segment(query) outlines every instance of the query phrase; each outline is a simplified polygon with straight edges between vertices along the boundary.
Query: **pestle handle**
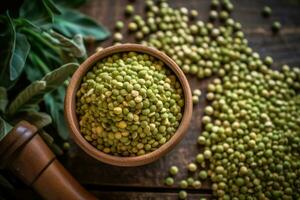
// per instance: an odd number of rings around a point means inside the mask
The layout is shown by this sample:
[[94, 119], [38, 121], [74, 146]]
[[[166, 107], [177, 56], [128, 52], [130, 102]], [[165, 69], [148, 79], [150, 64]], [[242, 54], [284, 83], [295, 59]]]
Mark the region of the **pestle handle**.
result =
[[98, 199], [84, 189], [66, 170], [55, 157], [55, 156], [43, 140], [37, 133], [37, 128], [25, 121], [20, 121], [0, 143], [0, 166], [7, 167], [26, 184], [33, 187], [44, 199], [59, 200], [71, 199], [74, 200], [91, 200]]

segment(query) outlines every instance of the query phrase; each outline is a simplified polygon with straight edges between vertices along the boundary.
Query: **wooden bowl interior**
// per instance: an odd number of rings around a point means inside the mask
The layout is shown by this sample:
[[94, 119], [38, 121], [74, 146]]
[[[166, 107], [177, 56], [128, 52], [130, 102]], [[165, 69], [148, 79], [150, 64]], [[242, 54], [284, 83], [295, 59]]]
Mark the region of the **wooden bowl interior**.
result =
[[[75, 141], [86, 153], [100, 161], [117, 166], [137, 166], [149, 163], [157, 159], [165, 154], [173, 148], [183, 137], [187, 131], [191, 119], [192, 111], [191, 91], [187, 79], [181, 70], [174, 61], [165, 54], [155, 49], [136, 44], [124, 44], [110, 47], [98, 52], [91, 56], [84, 62], [80, 66], [73, 75], [67, 90], [65, 100], [65, 117], [72, 137]], [[94, 65], [98, 61], [106, 57], [118, 53], [125, 52], [129, 52], [131, 51], [148, 54], [164, 62], [173, 72], [177, 77], [181, 84], [183, 90], [185, 102], [182, 119], [178, 128], [171, 138], [164, 144], [154, 151], [141, 156], [129, 157], [125, 157], [110, 155], [103, 152], [94, 147], [87, 141], [82, 136], [80, 132], [76, 111], [76, 93], [80, 86], [83, 77]]]

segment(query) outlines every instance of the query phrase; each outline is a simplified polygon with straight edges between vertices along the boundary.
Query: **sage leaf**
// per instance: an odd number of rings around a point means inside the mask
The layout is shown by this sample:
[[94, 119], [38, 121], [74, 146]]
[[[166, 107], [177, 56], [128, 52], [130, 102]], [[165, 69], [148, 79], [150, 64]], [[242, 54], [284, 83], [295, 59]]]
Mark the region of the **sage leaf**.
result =
[[12, 81], [18, 78], [22, 72], [28, 55], [30, 49], [30, 45], [25, 35], [21, 33], [16, 33], [16, 37], [15, 46], [10, 63], [10, 80], [12, 80]]
[[9, 106], [7, 113], [8, 115], [12, 115], [25, 104], [30, 103], [34, 97], [38, 96], [44, 93], [44, 92], [46, 88], [46, 82], [44, 81], [36, 81], [32, 83], [21, 92], [17, 95], [17, 96]]
[[40, 108], [38, 104], [26, 104], [22, 106], [18, 111], [19, 112], [39, 112]]
[[0, 118], [0, 141], [11, 131], [13, 127], [1, 117]]
[[42, 128], [39, 132], [40, 135], [43, 139], [48, 145], [51, 145], [54, 141], [53, 137], [44, 130]]
[[8, 88], [12, 87], [17, 78], [19, 77], [22, 72], [30, 49], [30, 45], [27, 40], [26, 36], [21, 33], [16, 33], [14, 26], [11, 19], [8, 14], [5, 16], [1, 16], [0, 19], [1, 28], [3, 24], [4, 30], [0, 29], [0, 39], [3, 50], [0, 53], [1, 65], [0, 74], [1, 82], [1, 86]]
[[63, 155], [63, 151], [59, 146], [54, 143], [50, 143], [52, 144], [49, 144], [50, 149], [54, 152], [55, 155], [59, 156]]
[[39, 130], [48, 125], [52, 123], [52, 121], [51, 116], [46, 113], [41, 112], [37, 112], [31, 111], [23, 114], [22, 117], [23, 119], [29, 122], [38, 128]]
[[[27, 79], [31, 81], [31, 82], [41, 79], [43, 76], [43, 71], [37, 67], [37, 64], [31, 61], [27, 61], [25, 68], [25, 73], [27, 77]], [[30, 56], [29, 57], [30, 59]]]
[[84, 39], [92, 39], [98, 41], [106, 39], [110, 34], [110, 32], [105, 28], [101, 25], [96, 22], [92, 19], [85, 15], [79, 12], [71, 9], [65, 8], [61, 10], [62, 14], [54, 17], [53, 29], [59, 32], [67, 37], [72, 38], [74, 35], [78, 34], [82, 35]]
[[22, 32], [22, 28], [29, 28], [33, 30], [38, 32], [42, 31], [40, 27], [34, 24], [30, 21], [24, 18], [16, 18], [18, 19], [13, 19], [13, 23], [16, 29], [17, 30], [21, 30], [18, 32]]
[[7, 105], [8, 103], [7, 92], [5, 88], [4, 87], [0, 87], [0, 112], [4, 113]]
[[77, 58], [86, 57], [86, 52], [85, 47], [83, 41], [83, 39], [81, 35], [75, 35], [73, 38], [73, 39], [66, 38], [66, 37], [54, 31], [50, 31], [51, 36], [56, 39], [57, 39], [58, 43], [64, 51], [66, 51], [67, 54], [71, 54], [70, 53], [75, 57]]
[[60, 13], [58, 9], [55, 6], [52, 1], [48, 0], [25, 0], [22, 5], [20, 9], [20, 17], [24, 18], [30, 21], [35, 25], [38, 26], [49, 27], [49, 26], [53, 21], [54, 14], [58, 14]]
[[68, 63], [45, 75], [41, 80], [46, 82], [47, 84], [47, 92], [49, 92], [54, 89], [55, 89], [63, 84], [63, 83], [69, 76], [73, 74], [76, 69], [77, 69], [79, 65], [76, 63]]
[[[32, 73], [33, 71], [35, 75], [40, 74], [39, 76], [35, 76], [35, 78], [34, 80], [29, 78], [30, 81], [39, 80], [46, 74], [57, 68], [56, 66], [61, 66], [62, 64], [61, 60], [59, 58], [58, 60], [58, 55], [49, 49], [48, 51], [38, 50], [34, 52], [32, 50], [29, 54], [28, 58], [28, 62], [26, 62], [26, 65], [30, 65], [32, 68]], [[41, 48], [44, 46], [40, 45], [33, 45], [36, 47]], [[25, 66], [25, 71], [27, 74], [26, 70], [27, 70]], [[40, 72], [34, 72], [35, 70]], [[31, 74], [28, 75], [31, 76]]]
[[59, 87], [58, 90], [57, 90], [50, 94], [45, 95], [44, 99], [46, 107], [47, 113], [48, 111], [51, 115], [53, 122], [53, 123], [56, 128], [58, 134], [61, 138], [65, 140], [67, 139], [69, 135], [68, 128], [67, 128], [64, 116], [64, 104], [65, 88], [63, 87]]
[[0, 41], [1, 45], [0, 58], [0, 86], [2, 86], [8, 89], [14, 86], [15, 81], [11, 81], [10, 78], [10, 67], [11, 59], [13, 55], [15, 46], [16, 34], [15, 29], [13, 25], [13, 23], [8, 13], [5, 15], [1, 15], [0, 18]]
[[8, 109], [7, 114], [11, 116], [17, 112], [21, 107], [27, 104], [37, 104], [42, 100], [44, 95], [49, 92], [50, 92], [63, 84], [63, 83], [78, 67], [78, 63], [68, 63], [53, 71], [46, 74], [40, 81], [36, 81], [32, 83], [19, 94], [17, 96], [14, 101], [10, 104]]
[[53, 13], [57, 15], [61, 14], [61, 13], [60, 9], [56, 6], [56, 2], [55, 4], [52, 0], [42, 0], [45, 2], [45, 6], [47, 6], [51, 11]]

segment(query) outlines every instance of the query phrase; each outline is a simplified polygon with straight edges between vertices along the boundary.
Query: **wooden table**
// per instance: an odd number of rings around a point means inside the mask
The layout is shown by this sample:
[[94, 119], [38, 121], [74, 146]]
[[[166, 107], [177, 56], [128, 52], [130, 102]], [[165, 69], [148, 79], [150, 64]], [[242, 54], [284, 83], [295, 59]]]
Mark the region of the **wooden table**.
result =
[[[191, 123], [188, 133], [182, 142], [171, 152], [154, 163], [145, 166], [130, 168], [115, 167], [101, 163], [90, 157], [86, 154], [74, 144], [68, 158], [63, 161], [64, 166], [89, 190], [101, 199], [112, 200], [135, 199], [177, 199], [179, 188], [177, 184], [172, 187], [166, 187], [163, 183], [164, 178], [168, 175], [167, 171], [171, 165], [176, 165], [180, 167], [181, 171], [175, 180], [180, 180], [186, 176], [185, 166], [194, 159], [197, 153], [200, 150], [196, 143], [196, 139], [201, 132], [202, 127], [200, 122], [204, 106], [208, 103], [205, 101], [206, 85], [210, 80], [199, 81], [195, 78], [188, 76], [189, 81], [192, 89], [199, 88], [204, 92], [201, 98], [200, 103], [194, 107], [193, 117]], [[300, 66], [300, 3], [292, 0], [278, 0], [274, 1], [268, 0], [232, 0], [235, 7], [233, 17], [243, 25], [243, 29], [252, 48], [263, 56], [269, 55], [273, 57], [276, 67], [286, 64], [293, 66]], [[125, 0], [91, 0], [80, 9], [113, 31], [113, 29], [116, 20], [123, 20], [128, 23], [129, 19], [124, 19], [123, 11], [127, 1]], [[206, 21], [208, 17], [210, 2], [209, 0], [173, 0], [169, 3], [174, 7], [178, 7], [182, 6], [199, 10], [199, 19]], [[196, 190], [192, 189], [188, 189], [189, 195], [189, 199], [199, 199], [200, 196], [211, 199], [211, 191], [209, 188], [209, 183], [205, 182], [202, 189]], [[271, 23], [275, 20], [279, 20], [284, 26], [279, 36], [272, 36], [270, 29]], [[271, 18], [266, 19], [262, 18], [260, 13], [264, 5], [271, 6], [273, 13]], [[140, 0], [135, 0], [135, 6], [138, 13], [143, 13], [144, 1]], [[20, 191], [21, 199], [25, 199], [22, 195], [29, 195], [34, 198], [33, 193], [24, 188]], [[111, 38], [100, 45], [104, 47], [112, 44]], [[132, 37], [125, 35], [125, 42], [133, 42]], [[88, 48], [93, 51], [96, 46], [92, 45]]]

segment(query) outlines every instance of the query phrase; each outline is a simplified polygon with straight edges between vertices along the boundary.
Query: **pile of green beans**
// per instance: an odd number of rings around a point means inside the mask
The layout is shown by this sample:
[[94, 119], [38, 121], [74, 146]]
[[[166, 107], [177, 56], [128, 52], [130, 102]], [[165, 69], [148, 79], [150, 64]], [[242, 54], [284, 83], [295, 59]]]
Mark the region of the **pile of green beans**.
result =
[[[139, 15], [133, 15], [132, 20], [128, 25], [128, 30], [135, 35], [137, 41], [142, 44], [156, 48], [168, 54], [181, 68], [186, 74], [190, 74], [202, 79], [207, 77], [218, 76], [207, 86], [206, 98], [210, 103], [204, 110], [204, 115], [202, 119], [202, 132], [196, 141], [203, 149], [186, 168], [191, 173], [197, 175], [178, 181], [182, 189], [189, 187], [201, 188], [201, 181], [208, 179], [212, 182], [213, 195], [219, 199], [231, 199], [235, 200], [254, 199], [300, 199], [300, 98], [299, 94], [300, 84], [300, 69], [284, 65], [278, 70], [273, 70], [273, 59], [268, 56], [263, 59], [248, 46], [248, 42], [241, 29], [241, 24], [230, 17], [234, 7], [230, 0], [212, 0], [208, 22], [197, 20], [197, 13], [184, 8], [171, 8], [166, 1], [160, 1], [146, 0], [146, 13], [144, 18]], [[168, 186], [176, 183], [175, 177], [168, 177], [165, 182]], [[183, 190], [179, 194], [179, 199], [187, 199], [187, 193]], [[273, 24], [273, 29], [279, 30], [280, 24]], [[194, 95], [193, 99], [194, 103], [198, 102], [198, 96]]]
[[181, 85], [171, 70], [166, 67], [164, 63], [149, 55], [135, 52], [124, 53], [116, 54], [99, 61], [85, 76], [77, 93], [77, 101], [76, 110], [79, 120], [80, 130], [86, 140], [88, 141], [98, 149], [106, 153], [118, 156], [140, 156], [155, 150], [168, 141], [175, 132], [181, 121], [184, 102], [183, 93]]
[[215, 95], [211, 103], [212, 104], [204, 109], [205, 115], [203, 118], [204, 130], [202, 133], [202, 145], [206, 151], [210, 151], [212, 155], [209, 159], [209, 172], [214, 194], [222, 199], [248, 199], [250, 196], [256, 199], [296, 199], [300, 197], [298, 189], [300, 182], [300, 157], [299, 153], [300, 145], [300, 96], [296, 94], [295, 87], [299, 87], [300, 75], [299, 68], [294, 68], [293, 70], [286, 66], [283, 67], [284, 72], [280, 72], [269, 69], [266, 65], [260, 63], [260, 59], [249, 55], [248, 59], [255, 63], [256, 69], [249, 68], [244, 62], [235, 62], [230, 64], [231, 68], [231, 72], [227, 75], [223, 77], [221, 83], [213, 83], [208, 86], [208, 91]]
[[182, 69], [185, 73], [194, 75], [201, 79], [212, 76], [214, 74], [219, 74], [223, 75], [225, 72], [221, 65], [222, 63], [237, 59], [240, 55], [235, 49], [249, 42], [243, 38], [243, 34], [240, 30], [241, 24], [235, 21], [228, 16], [232, 9], [232, 4], [226, 1], [221, 12], [226, 14], [220, 16], [220, 20], [224, 22], [222, 26], [218, 27], [211, 22], [205, 23], [200, 20], [197, 21], [192, 12], [185, 8], [176, 9], [172, 8], [164, 1], [156, 4], [151, 0], [145, 1], [147, 9], [144, 20], [141, 15], [134, 15], [131, 22], [128, 25], [128, 30], [134, 34], [137, 41], [145, 45], [157, 48], [170, 56]]

